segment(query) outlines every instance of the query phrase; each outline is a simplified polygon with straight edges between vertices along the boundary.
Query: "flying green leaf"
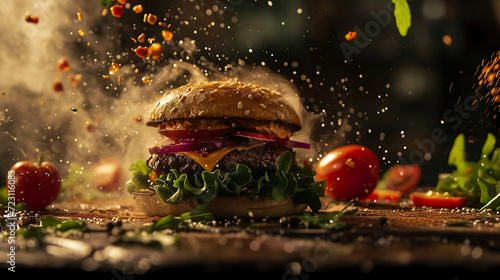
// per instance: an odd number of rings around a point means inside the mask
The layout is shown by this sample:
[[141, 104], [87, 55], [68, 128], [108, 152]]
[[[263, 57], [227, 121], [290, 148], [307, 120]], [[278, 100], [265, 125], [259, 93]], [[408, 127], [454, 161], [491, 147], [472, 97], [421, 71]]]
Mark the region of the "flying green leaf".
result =
[[409, 28], [410, 28], [411, 24], [411, 12], [407, 0], [392, 0], [392, 4], [393, 2], [395, 6], [394, 9], [394, 16], [396, 20], [396, 25], [401, 36], [404, 37], [406, 36]]

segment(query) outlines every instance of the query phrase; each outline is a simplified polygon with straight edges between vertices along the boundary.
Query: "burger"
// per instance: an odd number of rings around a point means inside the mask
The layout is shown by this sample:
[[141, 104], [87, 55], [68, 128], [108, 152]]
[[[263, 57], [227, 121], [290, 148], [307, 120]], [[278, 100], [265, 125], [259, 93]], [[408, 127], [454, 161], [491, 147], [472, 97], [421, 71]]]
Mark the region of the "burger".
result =
[[169, 92], [162, 96], [150, 113], [146, 125], [156, 128], [161, 137], [149, 151], [150, 155], [147, 161], [137, 161], [130, 166], [132, 178], [128, 183], [128, 188], [140, 208], [149, 215], [178, 215], [191, 211], [197, 207], [206, 207], [216, 218], [277, 217], [302, 212], [308, 207], [313, 211], [318, 211], [320, 207], [319, 197], [322, 193], [323, 183], [314, 181], [314, 173], [309, 166], [297, 166], [295, 148], [310, 149], [310, 144], [289, 139], [293, 133], [301, 129], [301, 118], [281, 93], [254, 84], [224, 81], [215, 81], [184, 85]]

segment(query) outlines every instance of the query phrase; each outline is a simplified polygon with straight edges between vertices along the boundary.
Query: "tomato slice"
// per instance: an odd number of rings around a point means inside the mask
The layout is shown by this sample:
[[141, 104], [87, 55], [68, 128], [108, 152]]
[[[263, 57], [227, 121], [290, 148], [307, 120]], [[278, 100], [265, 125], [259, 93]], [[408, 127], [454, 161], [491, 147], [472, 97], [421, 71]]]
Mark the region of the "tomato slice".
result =
[[208, 138], [212, 138], [229, 134], [236, 129], [229, 126], [229, 128], [220, 129], [216, 130], [159, 130], [158, 132], [163, 135], [170, 138], [183, 139], [189, 139], [196, 138], [194, 139]]
[[421, 192], [416, 192], [409, 195], [415, 207], [421, 207], [423, 206], [437, 208], [461, 208], [466, 204], [467, 200], [465, 197], [454, 197], [447, 194], [443, 194], [432, 191], [425, 192], [427, 193]]
[[386, 201], [395, 202], [399, 201], [402, 195], [403, 194], [399, 191], [391, 190], [379, 189], [375, 189], [371, 194], [364, 198], [359, 201], [365, 202], [380, 201]]
[[384, 179], [385, 179], [387, 186], [388, 190], [394, 190], [399, 191], [404, 194], [408, 194], [412, 192], [414, 188], [418, 185], [421, 175], [421, 169], [419, 165], [399, 165], [397, 164], [389, 168]]

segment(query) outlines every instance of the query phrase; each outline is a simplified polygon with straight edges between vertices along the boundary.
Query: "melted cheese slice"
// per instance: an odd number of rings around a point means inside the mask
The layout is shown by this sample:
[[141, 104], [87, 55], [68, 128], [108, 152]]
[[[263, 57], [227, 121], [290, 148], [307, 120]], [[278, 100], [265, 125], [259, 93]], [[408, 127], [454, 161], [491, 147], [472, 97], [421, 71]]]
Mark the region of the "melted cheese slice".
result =
[[197, 152], [178, 152], [177, 154], [185, 155], [190, 158], [201, 166], [208, 171], [212, 171], [217, 164], [225, 155], [234, 150], [245, 150], [260, 146], [264, 144], [260, 143], [258, 144], [254, 144], [246, 146], [235, 147], [231, 148], [222, 148], [216, 151], [203, 155]]

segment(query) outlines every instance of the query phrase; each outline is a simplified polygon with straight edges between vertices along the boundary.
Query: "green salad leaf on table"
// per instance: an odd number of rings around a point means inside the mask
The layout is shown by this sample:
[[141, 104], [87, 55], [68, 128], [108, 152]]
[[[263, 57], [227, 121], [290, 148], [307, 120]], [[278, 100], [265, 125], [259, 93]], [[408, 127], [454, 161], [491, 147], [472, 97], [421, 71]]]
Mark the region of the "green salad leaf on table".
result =
[[494, 135], [489, 133], [481, 151], [481, 158], [477, 161], [468, 161], [466, 157], [465, 146], [466, 140], [463, 134], [458, 135], [455, 140], [449, 155], [448, 164], [457, 168], [452, 173], [446, 174], [440, 174], [436, 188], [437, 192], [444, 193], [446, 192], [454, 196], [460, 196], [468, 198], [466, 206], [480, 209], [480, 211], [487, 209], [500, 210], [500, 147], [495, 148], [496, 141]]

